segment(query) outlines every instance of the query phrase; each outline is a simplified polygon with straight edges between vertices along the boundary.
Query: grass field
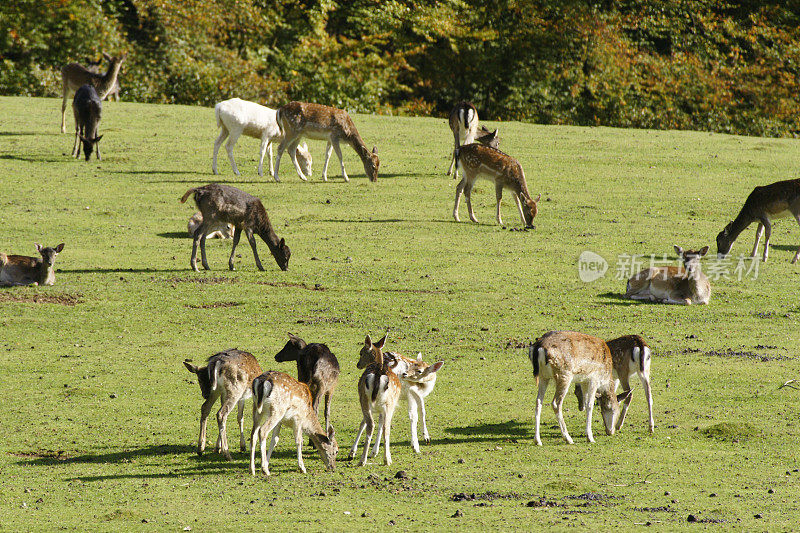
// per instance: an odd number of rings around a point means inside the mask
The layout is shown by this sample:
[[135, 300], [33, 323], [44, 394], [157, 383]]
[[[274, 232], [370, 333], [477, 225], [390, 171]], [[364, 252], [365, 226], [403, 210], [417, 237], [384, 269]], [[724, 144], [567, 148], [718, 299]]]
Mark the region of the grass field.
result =
[[[313, 180], [302, 183], [284, 158], [280, 183], [256, 176], [257, 141], [243, 137], [235, 148], [242, 177], [234, 177], [222, 151], [219, 177], [210, 173], [215, 126], [211, 108], [105, 103], [101, 162], [70, 159], [73, 135], [59, 134], [60, 100], [0, 98], [5, 113], [0, 133], [0, 251], [33, 256], [33, 242], [67, 245], [58, 259], [56, 286], [0, 289], [0, 475], [0, 530], [247, 530], [273, 528], [313, 530], [536, 529], [686, 528], [688, 517], [729, 530], [791, 530], [800, 515], [800, 391], [778, 386], [800, 376], [799, 266], [790, 264], [800, 233], [791, 217], [775, 224], [770, 260], [754, 274], [713, 281], [710, 306], [649, 305], [621, 299], [625, 284], [616, 277], [623, 253], [675, 257], [671, 245], [715, 248], [714, 236], [736, 213], [753, 186], [798, 176], [800, 148], [797, 141], [693, 133], [501, 124], [501, 148], [521, 160], [532, 194], [543, 194], [535, 229], [523, 233], [511, 197], [504, 201], [505, 229], [495, 224], [493, 185], [480, 181], [473, 193], [479, 224], [452, 221], [455, 182], [445, 175], [453, 139], [444, 119], [354, 116], [367, 145], [377, 144], [381, 161], [379, 182], [369, 183], [353, 150], [343, 152], [352, 182], [343, 184], [334, 159], [328, 183], [320, 182], [323, 142], [308, 142], [315, 160]], [[249, 476], [249, 454], [235, 453], [231, 463], [214, 453], [195, 455], [201, 392], [180, 361], [189, 357], [196, 363], [229, 346], [252, 351], [264, 368], [296, 373], [293, 364], [273, 362], [289, 331], [330, 346], [343, 367], [332, 413], [340, 450], [336, 471], [328, 474], [312, 449], [306, 448], [307, 476], [299, 472], [287, 429], [271, 462], [272, 477]], [[565, 445], [549, 407], [542, 412], [542, 448], [533, 439], [534, 380], [524, 345], [550, 329], [574, 329], [606, 338], [638, 332], [651, 344], [656, 431], [648, 435], [645, 403], [638, 384], [624, 430], [609, 438], [595, 413], [595, 444], [586, 443], [583, 416], [570, 393], [565, 418], [576, 445]], [[381, 336], [390, 327], [388, 349], [445, 362], [427, 406], [432, 440], [417, 457], [411, 449], [404, 399], [395, 416], [391, 468], [375, 461], [360, 469], [345, 459], [360, 420], [355, 362], [365, 335]], [[226, 270], [230, 242], [208, 241], [210, 272], [192, 273], [186, 223], [195, 207], [178, 201], [188, 188], [214, 181], [231, 184], [262, 198], [276, 231], [293, 250], [288, 272], [280, 272], [263, 242], [258, 241], [266, 272], [257, 271], [247, 242], [240, 244], [236, 272]], [[590, 284], [579, 280], [577, 259], [587, 249], [611, 262], [606, 276]], [[733, 246], [733, 256], [750, 253], [755, 226]], [[234, 416], [228, 430], [232, 450], [238, 450]], [[208, 426], [212, 445], [217, 433], [213, 417]]]

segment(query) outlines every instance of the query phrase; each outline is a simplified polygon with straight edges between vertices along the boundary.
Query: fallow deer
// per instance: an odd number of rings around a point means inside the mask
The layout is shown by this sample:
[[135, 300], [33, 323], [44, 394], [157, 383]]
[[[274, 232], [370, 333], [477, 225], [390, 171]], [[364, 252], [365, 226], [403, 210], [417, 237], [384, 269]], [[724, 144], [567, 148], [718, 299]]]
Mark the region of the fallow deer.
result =
[[709, 280], [702, 271], [699, 259], [707, 254], [709, 247], [707, 246], [695, 251], [691, 250], [685, 250], [675, 244], [674, 249], [683, 263], [683, 267], [671, 266], [645, 268], [628, 280], [625, 297], [637, 300], [648, 300], [660, 303], [688, 305], [693, 304], [708, 304], [711, 292]]
[[384, 448], [384, 462], [387, 466], [392, 464], [390, 449], [390, 437], [392, 417], [398, 402], [402, 386], [398, 377], [390, 368], [389, 361], [384, 356], [382, 350], [387, 338], [387, 334], [374, 344], [371, 338], [368, 334], [361, 350], [357, 368], [365, 369], [358, 383], [359, 398], [363, 416], [355, 441], [349, 454], [351, 460], [356, 456], [359, 440], [366, 429], [366, 435], [363, 452], [358, 466], [365, 466], [375, 425], [372, 411], [379, 412], [379, 424], [383, 429], [383, 433], [385, 437]]
[[471, 204], [471, 194], [474, 184], [478, 177], [482, 177], [494, 183], [496, 192], [497, 204], [497, 223], [503, 225], [501, 214], [501, 202], [503, 189], [511, 189], [524, 227], [531, 227], [538, 210], [537, 203], [542, 195], [533, 200], [529, 193], [523, 169], [516, 159], [496, 149], [477, 143], [462, 146], [456, 149], [456, 164], [461, 166], [464, 172], [464, 176], [457, 186], [453, 214], [455, 221], [460, 222], [458, 212], [462, 191], [466, 197], [470, 219], [477, 223]]
[[[649, 415], [649, 433], [654, 433], [654, 423], [652, 393], [650, 379], [651, 349], [640, 335], [626, 335], [606, 342], [612, 354], [613, 366], [613, 376], [615, 380], [615, 391], [617, 384], [621, 384], [623, 393], [631, 390], [630, 379], [637, 374], [644, 389]], [[624, 402], [616, 426], [616, 430], [621, 430], [631, 401], [630, 395]], [[584, 410], [584, 396], [580, 385], [576, 385], [575, 390], [579, 405], [579, 410]]]
[[[746, 200], [737, 217], [726, 226], [717, 236], [718, 257], [722, 258], [728, 254], [735, 240], [752, 222], [758, 222], [756, 237], [751, 256], [756, 258], [759, 242], [763, 232], [766, 236], [762, 261], [767, 262], [771, 232], [771, 220], [791, 214], [800, 225], [800, 179], [792, 179], [774, 183], [764, 186], [755, 187]], [[799, 247], [792, 260], [793, 265], [800, 257]]]
[[203, 217], [203, 223], [195, 230], [190, 265], [194, 271], [198, 271], [196, 258], [198, 244], [200, 245], [202, 264], [205, 269], [210, 270], [205, 253], [206, 228], [210, 226], [215, 227], [223, 223], [232, 224], [235, 228], [231, 254], [229, 260], [229, 269], [234, 271], [234, 254], [243, 230], [253, 250], [256, 265], [259, 270], [264, 271], [257, 252], [254, 234], [258, 234], [268, 246], [281, 270], [287, 270], [291, 252], [284, 239], [278, 239], [272, 227], [268, 216], [260, 200], [234, 187], [218, 184], [210, 184], [205, 186], [189, 189], [180, 200], [183, 204], [190, 195], [194, 194], [195, 202]]
[[127, 52], [113, 58], [104, 52], [103, 54], [109, 62], [109, 67], [105, 74], [97, 74], [77, 63], [70, 63], [61, 68], [62, 75], [63, 91], [61, 132], [66, 133], [66, 113], [68, 97], [83, 85], [92, 85], [96, 90], [101, 100], [112, 90], [116, 82], [122, 64], [127, 56]]
[[570, 385], [573, 381], [581, 385], [587, 413], [586, 432], [589, 443], [594, 441], [591, 425], [595, 395], [599, 394], [600, 406], [607, 435], [614, 435], [619, 414], [619, 401], [628, 398], [632, 391], [615, 396], [613, 374], [613, 361], [609, 347], [602, 339], [581, 333], [568, 331], [552, 331], [545, 334], [529, 347], [529, 357], [533, 366], [533, 373], [538, 379], [538, 390], [535, 413], [535, 440], [537, 445], [542, 445], [540, 434], [540, 416], [545, 393], [550, 380], [555, 380], [556, 390], [552, 404], [562, 435], [568, 444], [574, 444], [568, 432], [563, 417], [562, 406]]
[[[281, 425], [285, 422], [292, 426], [297, 450], [297, 458], [301, 472], [306, 473], [302, 455], [303, 434], [308, 432], [328, 471], [335, 470], [335, 459], [338, 449], [333, 426], [327, 432], [323, 429], [313, 409], [310, 389], [303, 383], [282, 372], [268, 371], [253, 380], [252, 389], [255, 398], [253, 410], [253, 423], [250, 464], [251, 475], [255, 475], [255, 453], [257, 444], [260, 444], [262, 469], [265, 474], [269, 476], [269, 460], [278, 441]], [[271, 430], [272, 437], [268, 453], [266, 449], [266, 439]]]
[[80, 156], [80, 148], [83, 147], [85, 159], [88, 162], [93, 151], [96, 151], [97, 160], [101, 159], [99, 144], [102, 136], [98, 134], [102, 111], [102, 101], [93, 86], [87, 84], [79, 88], [76, 92], [72, 104], [75, 122], [75, 140], [72, 155], [76, 158]]
[[[120, 100], [120, 91], [121, 89], [118, 76], [111, 90], [106, 95], [104, 99], [109, 100], [113, 98], [116, 102]], [[102, 59], [98, 60], [87, 59], [86, 69], [95, 74], [100, 74], [100, 67]], [[103, 52], [103, 57], [110, 61], [110, 56]]]
[[[430, 444], [430, 438], [426, 422], [425, 398], [432, 392], [436, 382], [437, 372], [445, 362], [440, 361], [430, 365], [422, 360], [422, 353], [418, 354], [417, 359], [412, 359], [393, 352], [387, 352], [383, 355], [390, 361], [389, 366], [399, 378], [406, 396], [411, 424], [411, 445], [416, 453], [421, 453], [418, 440], [417, 425], [420, 410], [422, 416], [423, 438], [426, 443]], [[383, 432], [382, 426], [379, 425], [377, 435], [371, 457], [377, 456]]]
[[187, 361], [182, 362], [186, 368], [197, 376], [204, 402], [201, 407], [200, 426], [197, 452], [199, 456], [205, 451], [207, 420], [215, 401], [220, 398], [221, 406], [217, 414], [219, 433], [216, 445], [217, 452], [223, 454], [228, 460], [232, 459], [229, 451], [226, 427], [227, 418], [234, 407], [238, 405], [237, 417], [240, 434], [240, 449], [246, 451], [244, 428], [244, 404], [252, 395], [251, 385], [254, 379], [262, 373], [261, 368], [253, 355], [247, 352], [236, 349], [229, 349], [210, 356], [206, 367], [198, 367]]
[[62, 251], [65, 245], [62, 243], [55, 247], [44, 247], [34, 242], [36, 250], [41, 254], [42, 259], [26, 256], [0, 254], [0, 286], [39, 285], [53, 285], [55, 281], [54, 263], [57, 255]]
[[332, 395], [337, 384], [340, 371], [339, 361], [326, 345], [319, 343], [307, 343], [301, 338], [289, 333], [289, 340], [284, 347], [275, 357], [276, 362], [296, 361], [299, 381], [308, 385], [312, 395], [312, 406], [315, 413], [319, 416], [319, 404], [321, 399], [325, 397], [325, 411], [326, 431], [331, 429], [330, 414]]
[[[207, 239], [229, 239], [233, 237], [235, 229], [231, 224], [222, 222], [215, 226], [211, 225], [206, 226], [205, 230]], [[190, 218], [187, 224], [187, 230], [190, 237], [194, 237], [195, 231], [202, 225], [203, 221], [202, 213], [198, 211]]]
[[474, 105], [470, 102], [463, 101], [456, 104], [450, 114], [449, 119], [449, 125], [454, 137], [454, 148], [453, 155], [447, 175], [454, 174], [454, 179], [458, 179], [458, 168], [456, 164], [456, 151], [460, 145], [476, 142], [495, 148], [499, 148], [499, 143], [498, 130], [491, 132], [483, 126], [478, 130], [478, 114]]
[[290, 102], [277, 110], [277, 122], [285, 136], [279, 145], [274, 177], [276, 181], [280, 181], [278, 177], [280, 163], [283, 152], [287, 149], [300, 179], [307, 180], [300, 167], [295, 154], [299, 141], [303, 137], [328, 141], [322, 173], [323, 180], [327, 182], [327, 170], [332, 148], [336, 152], [341, 164], [342, 175], [345, 181], [349, 181], [342, 158], [340, 142], [344, 141], [354, 149], [361, 159], [367, 176], [372, 182], [377, 181], [378, 176], [379, 160], [376, 147], [370, 152], [358, 132], [349, 114], [343, 110], [319, 104], [296, 102]]

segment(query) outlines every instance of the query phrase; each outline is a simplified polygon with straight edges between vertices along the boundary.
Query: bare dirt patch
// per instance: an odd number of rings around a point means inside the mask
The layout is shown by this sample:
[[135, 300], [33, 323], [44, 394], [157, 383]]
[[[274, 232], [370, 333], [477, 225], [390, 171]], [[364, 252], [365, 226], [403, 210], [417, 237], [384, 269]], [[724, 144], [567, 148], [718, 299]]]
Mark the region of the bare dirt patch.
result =
[[790, 360], [790, 358], [786, 356], [761, 354], [750, 351], [741, 351], [728, 348], [724, 350], [712, 350], [705, 353], [705, 355], [710, 356], [731, 357], [742, 358], [750, 360], [763, 362], [776, 361], [781, 361]]
[[234, 307], [244, 305], [243, 302], [212, 302], [214, 303], [202, 304], [186, 304], [185, 307], [192, 309], [204, 309], [227, 308]]
[[60, 294], [16, 294], [0, 293], [0, 302], [36, 303], [37, 304], [47, 303], [58, 304], [68, 306], [74, 306], [83, 302], [81, 294], [70, 294], [66, 293]]
[[299, 288], [307, 290], [318, 291], [328, 290], [320, 284], [311, 285], [303, 283], [281, 282], [274, 282], [263, 281], [254, 283], [258, 285], [263, 285], [281, 288]]
[[[232, 283], [238, 282], [238, 278], [220, 277], [205, 277], [207, 278], [200, 277], [196, 278], [186, 277], [176, 277], [172, 278], [167, 278], [160, 281], [173, 284], [182, 283], [211, 284]], [[151, 278], [151, 281], [157, 281], [157, 278]]]
[[504, 349], [508, 350], [511, 349], [520, 349], [527, 348], [532, 342], [525, 340], [519, 340], [515, 338], [510, 338], [512, 339], [508, 339], [504, 345]]
[[8, 452], [8, 455], [28, 459], [48, 459], [67, 460], [71, 457], [62, 450], [36, 450], [38, 451], [26, 452]]

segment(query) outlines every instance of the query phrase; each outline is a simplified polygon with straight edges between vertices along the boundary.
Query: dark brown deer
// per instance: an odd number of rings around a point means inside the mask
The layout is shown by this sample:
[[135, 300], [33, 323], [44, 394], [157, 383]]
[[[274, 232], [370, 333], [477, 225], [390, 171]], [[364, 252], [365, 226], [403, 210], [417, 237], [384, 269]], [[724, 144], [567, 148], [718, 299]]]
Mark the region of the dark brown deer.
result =
[[297, 160], [296, 151], [299, 141], [303, 137], [328, 141], [322, 173], [323, 180], [327, 182], [327, 169], [331, 153], [331, 149], [335, 150], [341, 164], [342, 175], [345, 181], [349, 181], [344, 165], [340, 145], [343, 140], [354, 149], [361, 159], [367, 176], [372, 182], [377, 181], [379, 164], [376, 147], [370, 152], [358, 132], [349, 114], [343, 110], [318, 104], [299, 102], [291, 102], [278, 109], [276, 117], [277, 122], [283, 133], [284, 137], [279, 146], [275, 168], [274, 180], [279, 181], [278, 174], [282, 154], [288, 147], [290, 156], [301, 179], [306, 180]]
[[72, 156], [78, 158], [82, 146], [86, 162], [88, 162], [93, 151], [96, 151], [97, 160], [101, 159], [99, 145], [102, 135], [98, 135], [99, 126], [102, 112], [102, 102], [93, 86], [87, 84], [79, 88], [76, 92], [72, 103], [75, 122], [75, 139]]
[[0, 286], [35, 285], [53, 285], [55, 281], [54, 263], [57, 255], [64, 249], [64, 242], [54, 248], [44, 247], [35, 242], [36, 249], [41, 255], [42, 259], [26, 256], [0, 254]]
[[325, 427], [326, 431], [331, 428], [330, 418], [331, 398], [338, 381], [340, 370], [339, 362], [327, 345], [319, 343], [307, 343], [301, 338], [289, 333], [289, 340], [284, 347], [275, 357], [276, 362], [296, 361], [297, 366], [298, 380], [308, 385], [312, 395], [312, 406], [315, 413], [319, 416], [319, 405], [321, 398], [325, 397]]
[[259, 235], [268, 246], [281, 270], [287, 270], [291, 252], [284, 239], [279, 239], [272, 228], [269, 218], [259, 198], [250, 195], [234, 187], [218, 184], [211, 184], [190, 189], [180, 198], [183, 204], [190, 195], [194, 194], [195, 202], [203, 217], [203, 223], [195, 230], [190, 265], [193, 270], [198, 271], [196, 258], [198, 243], [200, 246], [203, 269], [210, 270], [207, 261], [205, 248], [206, 234], [206, 226], [215, 227], [225, 223], [232, 224], [235, 228], [231, 254], [229, 260], [229, 269], [234, 271], [234, 254], [243, 230], [253, 250], [256, 265], [259, 270], [264, 270], [259, 258], [256, 247], [255, 234]]
[[201, 407], [200, 430], [197, 452], [201, 456], [206, 446], [206, 436], [207, 420], [211, 410], [218, 398], [222, 403], [217, 415], [219, 434], [216, 446], [217, 452], [222, 453], [228, 460], [232, 459], [229, 451], [226, 427], [227, 418], [234, 407], [238, 405], [237, 417], [240, 431], [240, 449], [246, 452], [243, 415], [245, 401], [253, 396], [251, 386], [254, 379], [262, 373], [261, 367], [252, 354], [236, 349], [229, 349], [209, 357], [207, 366], [199, 368], [188, 361], [183, 362], [187, 369], [197, 376], [204, 402]]
[[[737, 217], [726, 226], [717, 236], [718, 257], [723, 257], [727, 255], [738, 236], [750, 225], [754, 222], [758, 222], [756, 237], [751, 256], [756, 257], [760, 239], [764, 232], [766, 237], [764, 246], [763, 261], [767, 262], [771, 232], [771, 219], [782, 217], [790, 214], [800, 225], [800, 179], [792, 179], [774, 183], [764, 186], [755, 187], [746, 200]], [[800, 257], [799, 247], [792, 260], [793, 265]]]
[[83, 85], [92, 85], [96, 90], [101, 100], [112, 90], [115, 84], [122, 64], [127, 56], [127, 52], [115, 57], [108, 56], [105, 52], [103, 55], [110, 61], [109, 67], [105, 74], [98, 74], [77, 63], [70, 63], [62, 67], [63, 97], [62, 108], [61, 132], [66, 133], [66, 113], [68, 97]]

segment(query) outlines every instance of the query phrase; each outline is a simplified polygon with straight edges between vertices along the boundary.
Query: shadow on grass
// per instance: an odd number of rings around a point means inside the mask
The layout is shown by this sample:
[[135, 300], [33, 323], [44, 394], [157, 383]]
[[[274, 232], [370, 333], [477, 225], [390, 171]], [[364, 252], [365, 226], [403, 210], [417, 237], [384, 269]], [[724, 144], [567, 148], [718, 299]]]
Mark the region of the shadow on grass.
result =
[[648, 304], [656, 304], [658, 303], [653, 301], [647, 300], [636, 300], [625, 298], [622, 293], [607, 292], [605, 293], [598, 294], [598, 297], [607, 299], [612, 300], [616, 300], [611, 302], [607, 302], [608, 305], [613, 305], [626, 306]]
[[4, 131], [0, 131], [0, 136], [40, 136], [45, 135], [54, 136], [65, 135], [67, 134], [62, 134], [50, 132], [45, 133], [41, 132], [20, 132]]
[[[778, 250], [796, 252], [799, 246], [795, 245], [788, 245], [774, 244], [770, 244], [770, 248], [772, 248]], [[759, 261], [763, 254], [763, 251], [762, 254], [758, 255], [759, 259]], [[763, 248], [759, 249], [763, 250]]]
[[[258, 181], [254, 180], [250, 181], [242, 180], [223, 180], [213, 179], [214, 175], [210, 175], [208, 180], [203, 179], [201, 173], [193, 172], [186, 172], [186, 174], [190, 174], [201, 175], [196, 179], [188, 179], [182, 180], [178, 179], [174, 180], [148, 180], [147, 183], [177, 183], [192, 184], [196, 186], [200, 183], [207, 184], [213, 183], [234, 185], [241, 184], [258, 184], [262, 185], [269, 184], [275, 184], [274, 180], [260, 180]], [[161, 174], [168, 174], [171, 172], [165, 172]]]
[[192, 174], [194, 175], [201, 174], [201, 172], [191, 171], [169, 170], [145, 170], [141, 171], [123, 170], [114, 170], [112, 171], [106, 171], [109, 173], [123, 174], [146, 175], [177, 174]]
[[432, 442], [443, 443], [453, 442], [455, 440], [464, 442], [494, 440], [516, 437], [525, 437], [530, 435], [531, 431], [527, 424], [522, 424], [514, 419], [506, 422], [498, 423], [446, 428], [444, 431], [450, 434], [466, 437], [462, 439], [454, 439], [448, 438], [431, 440]]
[[59, 269], [58, 272], [69, 273], [149, 273], [178, 273], [189, 269], [166, 269], [144, 268], [89, 268], [87, 269]]
[[180, 238], [181, 239], [193, 239], [188, 234], [188, 232], [165, 232], [161, 233], [156, 234], [160, 237], [176, 239]]
[[44, 156], [20, 156], [8, 154], [0, 155], [0, 159], [13, 160], [36, 163], [46, 163], [65, 162], [74, 159], [70, 156], [68, 159], [67, 156], [60, 157]]

